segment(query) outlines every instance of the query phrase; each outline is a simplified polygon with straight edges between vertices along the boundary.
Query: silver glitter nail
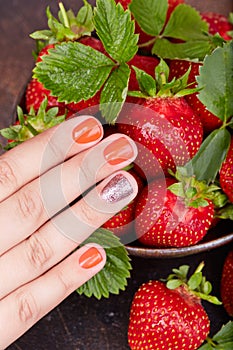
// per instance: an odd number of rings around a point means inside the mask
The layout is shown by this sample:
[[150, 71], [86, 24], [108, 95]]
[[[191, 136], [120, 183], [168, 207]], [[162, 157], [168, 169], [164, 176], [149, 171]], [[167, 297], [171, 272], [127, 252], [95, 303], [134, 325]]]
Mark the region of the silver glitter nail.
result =
[[119, 201], [127, 197], [131, 194], [133, 193], [133, 188], [127, 178], [121, 174], [117, 174], [116, 176], [112, 178], [102, 190], [100, 196], [101, 194], [102, 199], [109, 203], [114, 203]]

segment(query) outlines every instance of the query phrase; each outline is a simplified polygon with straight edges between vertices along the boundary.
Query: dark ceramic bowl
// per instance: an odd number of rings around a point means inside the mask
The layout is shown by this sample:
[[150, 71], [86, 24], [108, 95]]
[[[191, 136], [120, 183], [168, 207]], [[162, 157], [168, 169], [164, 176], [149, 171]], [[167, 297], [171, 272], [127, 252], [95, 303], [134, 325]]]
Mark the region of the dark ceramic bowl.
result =
[[171, 258], [182, 257], [199, 253], [206, 252], [233, 242], [233, 221], [224, 221], [222, 220], [216, 227], [210, 230], [207, 234], [204, 239], [197, 244], [192, 246], [179, 248], [152, 248], [141, 245], [138, 241], [136, 241], [130, 244], [126, 245], [126, 249], [130, 255], [145, 258]]

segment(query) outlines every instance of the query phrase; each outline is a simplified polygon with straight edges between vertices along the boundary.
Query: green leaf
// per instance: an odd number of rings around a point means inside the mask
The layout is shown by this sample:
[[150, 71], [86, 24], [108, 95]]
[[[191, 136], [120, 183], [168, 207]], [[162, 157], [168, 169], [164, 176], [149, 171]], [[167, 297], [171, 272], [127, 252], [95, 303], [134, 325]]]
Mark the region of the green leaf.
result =
[[194, 273], [189, 279], [188, 282], [187, 282], [190, 289], [194, 290], [199, 287], [202, 281], [202, 272], [198, 272]]
[[198, 292], [194, 292], [194, 291], [192, 292], [203, 300], [207, 301], [216, 305], [221, 305], [222, 303], [217, 297], [209, 295], [203, 294], [205, 293]]
[[144, 71], [134, 66], [132, 66], [135, 71], [136, 75], [136, 78], [139, 84], [139, 87], [142, 93], [148, 96], [150, 96], [152, 97], [156, 95], [156, 85], [155, 80], [152, 76], [148, 74]]
[[203, 32], [208, 32], [208, 25], [206, 21], [203, 21], [200, 15], [195, 8], [190, 6], [186, 4], [181, 4], [175, 8], [171, 15], [169, 20], [162, 34], [164, 36], [172, 38], [180, 39], [185, 41], [198, 40], [208, 41], [208, 36]]
[[196, 40], [192, 40], [187, 42], [181, 43], [176, 43], [172, 42], [168, 39], [160, 37], [156, 39], [156, 40], [152, 49], [152, 53], [158, 56], [168, 59], [173, 59], [180, 58], [178, 59], [196, 60], [198, 59], [202, 61], [206, 55], [211, 52], [211, 47], [210, 43], [206, 41]]
[[205, 344], [198, 348], [198, 350], [213, 350], [214, 348], [208, 343], [206, 344]]
[[8, 139], [12, 139], [12, 140], [16, 139], [16, 138], [18, 134], [18, 132], [13, 129], [15, 128], [11, 127], [8, 127], [10, 128], [4, 128], [0, 130], [0, 134], [5, 138]]
[[175, 183], [169, 186], [168, 189], [177, 196], [180, 197], [185, 198], [185, 194], [183, 186], [184, 185], [180, 182], [176, 182], [178, 183]]
[[169, 67], [163, 59], [161, 57], [159, 64], [156, 66], [155, 71], [155, 76], [156, 80], [159, 90], [162, 89], [163, 85], [167, 84], [169, 77]]
[[110, 123], [114, 123], [125, 101], [127, 95], [128, 87], [128, 83], [130, 75], [130, 67], [126, 64], [121, 64], [115, 69], [113, 71], [106, 82], [103, 89], [101, 93], [100, 105], [100, 109], [103, 117]]
[[194, 175], [198, 181], [204, 181], [208, 183], [214, 181], [223, 161], [225, 159], [230, 143], [231, 139], [231, 135], [227, 129], [223, 128], [214, 130], [202, 143], [201, 147], [197, 153], [185, 166], [186, 169], [190, 176]]
[[102, 296], [103, 297], [108, 298], [110, 293], [115, 294], [119, 294], [120, 290], [125, 290], [127, 284], [127, 280], [130, 276], [130, 270], [132, 269], [129, 257], [127, 252], [125, 248], [120, 242], [118, 238], [111, 232], [102, 228], [97, 229], [86, 241], [82, 243], [82, 246], [91, 243], [96, 243], [101, 245], [105, 249], [107, 257], [106, 263], [103, 269], [96, 275], [79, 288], [77, 289], [77, 293], [85, 295], [89, 297], [93, 296], [100, 300]]
[[221, 329], [213, 336], [213, 340], [218, 342], [219, 344], [225, 342], [233, 342], [233, 322], [231, 321], [230, 321], [225, 325], [223, 325]]
[[217, 48], [213, 51], [211, 55], [207, 56], [204, 61], [202, 67], [200, 67], [200, 74], [197, 78], [198, 86], [199, 88], [203, 88], [200, 92], [198, 96], [199, 100], [205, 105], [207, 109], [223, 121], [227, 121], [228, 118], [233, 115], [233, 41], [230, 42], [223, 45], [225, 46]]
[[150, 0], [132, 0], [129, 6], [130, 10], [133, 14], [133, 15], [137, 22], [144, 32], [153, 36], [157, 36], [161, 32], [163, 28], [165, 23], [168, 6], [167, 0], [156, 0], [158, 1]]
[[100, 52], [90, 47], [77, 42], [69, 42], [56, 45], [55, 49], [50, 50], [50, 55], [44, 55], [42, 62], [39, 62], [33, 71], [34, 75], [45, 87], [51, 91], [53, 95], [58, 96], [58, 101], [73, 102], [78, 102], [81, 100], [86, 100], [94, 96], [107, 79], [114, 65], [111, 59], [110, 59]]
[[124, 11], [123, 7], [119, 3], [117, 6], [114, 0], [96, 0], [96, 7], [94, 13], [94, 22], [96, 31], [106, 50], [111, 57], [118, 62], [128, 62], [136, 53], [138, 49], [137, 44], [138, 39], [138, 35], [134, 33], [135, 29], [134, 21], [131, 20], [130, 11]]
[[222, 210], [217, 211], [217, 217], [221, 218], [222, 219], [228, 219], [233, 220], [233, 204], [228, 204], [221, 209]]
[[[84, 4], [85, 5], [81, 7], [76, 17], [76, 23], [79, 23], [80, 27], [81, 29], [82, 27], [83, 34], [90, 35], [93, 30], [95, 29], [93, 21], [93, 9], [91, 5], [85, 0], [83, 0]], [[75, 21], [71, 21], [71, 26], [72, 26]]]
[[172, 290], [177, 288], [182, 285], [182, 281], [178, 279], [172, 279], [168, 281], [167, 281], [166, 285], [168, 289], [171, 289]]

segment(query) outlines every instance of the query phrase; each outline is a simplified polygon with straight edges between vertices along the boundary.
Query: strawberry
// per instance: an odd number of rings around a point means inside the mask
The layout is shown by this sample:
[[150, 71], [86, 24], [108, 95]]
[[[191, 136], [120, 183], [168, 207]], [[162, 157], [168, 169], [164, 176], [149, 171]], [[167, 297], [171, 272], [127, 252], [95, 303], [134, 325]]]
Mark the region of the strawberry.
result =
[[60, 111], [60, 114], [64, 114], [65, 110], [65, 103], [63, 102], [58, 102], [58, 101], [57, 97], [51, 95], [51, 92], [47, 89], [45, 89], [43, 85], [37, 80], [35, 79], [31, 79], [26, 88], [25, 98], [26, 102], [26, 108], [28, 113], [33, 106], [34, 110], [38, 111], [41, 104], [45, 97], [47, 97], [48, 101], [48, 108], [54, 107], [58, 107]]
[[[136, 165], [140, 173], [143, 171], [148, 180], [152, 179], [159, 175], [163, 172], [168, 175], [168, 169], [175, 170], [177, 165], [183, 165], [196, 154], [201, 144], [203, 135], [203, 130], [201, 122], [199, 118], [183, 97], [179, 97], [176, 95], [179, 89], [185, 90], [182, 79], [178, 84], [176, 81], [170, 82], [163, 81], [166, 77], [166, 72], [168, 68], [162, 59], [160, 63], [156, 68], [156, 76], [159, 77], [155, 82], [152, 76], [147, 76], [144, 71], [136, 70], [139, 80], [139, 84], [144, 90], [139, 96], [146, 97], [139, 101], [137, 105], [123, 108], [119, 117], [117, 126], [119, 131], [126, 134], [138, 143], [138, 156], [136, 160]], [[140, 84], [140, 76], [144, 77]]]
[[124, 236], [127, 234], [131, 233], [133, 229], [134, 211], [137, 200], [137, 197], [141, 191], [143, 187], [143, 182], [142, 178], [132, 169], [129, 170], [129, 174], [133, 175], [137, 182], [138, 186], [138, 194], [131, 203], [130, 203], [118, 213], [111, 218], [106, 222], [104, 223], [102, 227], [103, 227], [110, 230], [116, 235], [120, 237]]
[[[222, 124], [222, 121], [213, 114], [207, 110], [207, 109], [203, 104], [198, 98], [197, 93], [193, 93], [185, 97], [190, 106], [194, 109], [200, 118], [203, 126], [204, 134], [208, 134], [215, 129], [219, 128]], [[170, 74], [170, 79], [177, 78], [181, 77], [189, 68], [191, 68], [188, 80], [188, 84], [191, 84], [190, 87], [197, 87], [196, 78], [199, 74], [199, 69], [202, 63], [193, 62], [184, 60], [180, 60], [172, 60], [169, 62]]]
[[229, 32], [233, 31], [233, 25], [229, 22], [227, 17], [225, 15], [213, 12], [206, 12], [201, 14], [202, 19], [206, 21], [209, 25], [209, 33], [213, 35], [217, 33], [225, 40], [231, 40], [233, 36], [229, 35]]
[[220, 171], [220, 183], [221, 187], [228, 197], [229, 201], [233, 203], [233, 138], [232, 136], [230, 146], [226, 157], [225, 160], [222, 165]]
[[[171, 178], [160, 178], [153, 181], [147, 185], [138, 197], [135, 212], [135, 229], [138, 239], [143, 245], [161, 247], [181, 247], [194, 245], [202, 239], [206, 234], [211, 225], [214, 214], [214, 206], [211, 200], [206, 199], [203, 184], [196, 182], [192, 179], [192, 185], [189, 184], [190, 179], [185, 180], [184, 184], [179, 183]], [[182, 184], [182, 191], [176, 193], [176, 188], [180, 188]]]
[[[145, 350], [150, 349], [163, 350], [186, 349], [197, 350], [207, 337], [210, 331], [210, 321], [207, 313], [202, 305], [201, 299], [207, 291], [204, 288], [208, 283], [202, 275], [201, 269], [204, 268], [202, 262], [192, 276], [188, 280], [187, 275], [190, 268], [186, 265], [180, 266], [179, 269], [173, 269], [173, 273], [167, 277], [167, 283], [156, 280], [151, 280], [142, 284], [136, 292], [131, 303], [129, 324], [128, 327], [128, 342], [131, 350]], [[204, 298], [216, 304], [220, 304], [217, 298], [208, 295], [209, 289]]]
[[221, 292], [221, 296], [224, 308], [230, 316], [233, 316], [233, 250], [231, 250], [227, 255], [225, 259], [222, 272], [221, 283], [221, 289], [220, 287]]

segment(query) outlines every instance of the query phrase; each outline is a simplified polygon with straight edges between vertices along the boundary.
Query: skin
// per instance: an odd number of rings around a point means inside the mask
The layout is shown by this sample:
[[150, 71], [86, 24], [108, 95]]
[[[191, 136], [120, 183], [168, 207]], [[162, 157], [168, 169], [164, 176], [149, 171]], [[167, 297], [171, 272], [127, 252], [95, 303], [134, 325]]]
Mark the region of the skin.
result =
[[[18, 338], [76, 289], [83, 284], [102, 269], [106, 260], [104, 248], [94, 244], [76, 249], [87, 237], [134, 198], [137, 193], [137, 185], [132, 175], [119, 170], [131, 163], [136, 157], [137, 153], [135, 144], [128, 139], [133, 151], [130, 158], [111, 164], [104, 160], [103, 151], [107, 145], [124, 135], [118, 134], [102, 140], [103, 134], [103, 128], [99, 123], [100, 133], [98, 138], [90, 142], [78, 143], [74, 141], [71, 135], [74, 128], [80, 121], [84, 122], [91, 116], [84, 116], [68, 120], [60, 125], [50, 129], [7, 152], [0, 157], [0, 218], [1, 222], [0, 239], [0, 274], [1, 278], [0, 289], [0, 349], [4, 349]], [[125, 198], [115, 203], [106, 203], [101, 197], [101, 192], [116, 171], [126, 176], [133, 189], [132, 193]], [[94, 252], [99, 254], [99, 260], [87, 268], [82, 265], [80, 257], [93, 246]], [[51, 217], [82, 194], [86, 189], [96, 184], [98, 183], [91, 192], [64, 210], [57, 221]], [[69, 220], [72, 214], [74, 227], [69, 227]], [[100, 200], [105, 204], [98, 211]], [[75, 226], [76, 230], [72, 234], [72, 240], [70, 233]]]

